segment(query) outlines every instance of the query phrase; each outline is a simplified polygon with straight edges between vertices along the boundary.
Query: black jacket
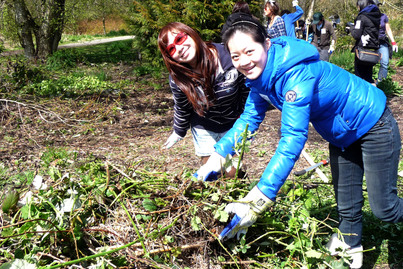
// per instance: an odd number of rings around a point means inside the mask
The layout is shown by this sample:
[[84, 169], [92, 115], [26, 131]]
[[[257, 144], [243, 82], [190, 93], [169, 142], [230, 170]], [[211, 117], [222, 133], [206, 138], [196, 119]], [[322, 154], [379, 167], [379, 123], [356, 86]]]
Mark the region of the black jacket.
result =
[[376, 5], [370, 5], [361, 10], [356, 19], [355, 18], [355, 23], [351, 33], [353, 37], [356, 41], [355, 46], [353, 50], [358, 46], [359, 47], [373, 49], [379, 49], [379, 39], [378, 41], [380, 23], [381, 13], [379, 9]]
[[214, 83], [215, 103], [209, 110], [204, 117], [199, 116], [194, 110], [191, 104], [184, 93], [179, 89], [170, 76], [170, 86], [173, 93], [174, 101], [174, 129], [175, 133], [182, 137], [186, 136], [187, 130], [191, 127], [195, 127], [218, 133], [228, 131], [243, 111], [245, 103], [249, 93], [249, 89], [245, 85], [245, 76], [235, 69], [232, 63], [230, 54], [226, 48], [221, 44], [213, 43], [218, 52], [221, 66], [223, 70], [216, 77]]

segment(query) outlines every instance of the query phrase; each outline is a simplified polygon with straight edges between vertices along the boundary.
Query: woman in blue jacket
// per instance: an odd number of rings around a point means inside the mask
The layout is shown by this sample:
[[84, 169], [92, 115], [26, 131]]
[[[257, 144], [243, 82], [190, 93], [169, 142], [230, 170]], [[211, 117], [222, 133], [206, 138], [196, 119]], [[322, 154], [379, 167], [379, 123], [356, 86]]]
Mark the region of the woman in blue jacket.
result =
[[238, 141], [247, 124], [252, 133], [257, 130], [271, 104], [282, 111], [281, 122], [281, 137], [274, 155], [271, 159], [257, 184], [240, 203], [230, 203], [226, 208], [227, 212], [236, 214], [234, 218], [221, 234], [219, 238], [224, 239], [245, 233], [248, 227], [255, 222], [259, 214], [272, 205], [278, 192], [298, 159], [307, 139], [310, 121], [320, 135], [329, 142], [331, 170], [340, 221], [339, 228], [344, 235], [344, 239], [333, 235], [327, 246], [333, 256], [337, 253], [336, 249], [343, 248], [353, 257], [351, 268], [361, 268], [363, 258], [361, 240], [362, 235], [363, 175], [365, 174], [370, 205], [372, 210], [377, 217], [385, 221], [394, 223], [403, 221], [403, 199], [397, 196], [397, 173], [401, 143], [398, 126], [390, 110], [386, 105], [386, 97], [383, 92], [369, 83], [333, 64], [319, 60], [319, 55], [315, 47], [301, 40], [287, 37], [282, 37], [269, 41], [263, 25], [246, 14], [232, 14], [227, 20], [223, 32], [223, 41], [230, 51], [234, 66], [247, 77], [246, 84], [251, 90], [245, 106], [245, 110], [235, 124], [215, 146], [215, 150], [208, 162], [195, 173], [199, 180], [206, 180], [212, 171], [219, 171], [225, 156], [234, 153], [233, 148]]

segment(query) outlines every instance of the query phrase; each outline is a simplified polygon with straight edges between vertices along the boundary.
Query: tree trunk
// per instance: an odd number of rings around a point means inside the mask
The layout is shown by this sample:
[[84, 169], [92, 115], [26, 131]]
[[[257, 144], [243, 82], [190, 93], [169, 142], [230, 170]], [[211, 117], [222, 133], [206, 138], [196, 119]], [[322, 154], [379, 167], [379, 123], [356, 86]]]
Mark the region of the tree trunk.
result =
[[[16, 21], [19, 28], [21, 44], [23, 46], [25, 55], [30, 58], [36, 56], [44, 58], [56, 51], [62, 35], [64, 24], [65, 0], [44, 0], [39, 8], [38, 7], [39, 12], [34, 20], [24, 0], [14, 0], [14, 5], [16, 17]], [[36, 45], [36, 49], [33, 40], [33, 35], [35, 35]]]
[[106, 34], [106, 19], [104, 15], [102, 19], [103, 25], [103, 30], [105, 36]]
[[42, 14], [43, 18], [42, 22], [35, 34], [37, 42], [37, 55], [42, 58], [46, 57], [56, 51], [62, 35], [64, 24], [65, 0], [50, 0], [45, 2], [42, 6]]
[[15, 18], [16, 24], [18, 27], [19, 33], [18, 33], [21, 45], [23, 47], [25, 55], [30, 58], [35, 56], [35, 48], [33, 40], [33, 31], [35, 26], [35, 22], [33, 21], [32, 17], [23, 0], [14, 0]]

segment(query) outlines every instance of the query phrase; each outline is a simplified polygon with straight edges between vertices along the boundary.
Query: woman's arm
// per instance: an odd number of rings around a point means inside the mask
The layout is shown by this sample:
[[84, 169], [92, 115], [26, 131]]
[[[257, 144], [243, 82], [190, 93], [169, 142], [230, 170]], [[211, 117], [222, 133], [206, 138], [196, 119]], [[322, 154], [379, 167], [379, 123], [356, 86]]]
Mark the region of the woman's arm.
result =
[[259, 189], [270, 199], [274, 200], [279, 190], [287, 178], [299, 156], [307, 140], [311, 110], [311, 103], [316, 81], [312, 75], [301, 67], [300, 69], [293, 72], [288, 73], [276, 82], [276, 88], [281, 88], [284, 101], [282, 108], [281, 125], [281, 137], [276, 150], [265, 170], [262, 175], [258, 184]]
[[174, 85], [171, 84], [171, 90], [173, 94], [174, 100], [174, 125], [173, 127], [176, 134], [182, 137], [184, 137], [185, 136], [187, 131], [190, 127], [190, 119], [192, 114], [193, 108], [189, 101], [188, 100], [185, 94]]
[[393, 45], [394, 42], [395, 44], [395, 42], [391, 28], [389, 23], [385, 23], [385, 26], [386, 32], [389, 38]]
[[363, 32], [364, 26], [364, 21], [362, 19], [364, 18], [361, 16], [357, 16], [356, 20], [355, 21], [354, 25], [351, 30], [351, 34], [354, 39], [356, 40], [360, 40]]
[[385, 29], [388, 36], [390, 40], [392, 45], [392, 49], [394, 52], [398, 52], [398, 48], [397, 44], [394, 39], [392, 31], [389, 23], [387, 23], [389, 22], [385, 23]]

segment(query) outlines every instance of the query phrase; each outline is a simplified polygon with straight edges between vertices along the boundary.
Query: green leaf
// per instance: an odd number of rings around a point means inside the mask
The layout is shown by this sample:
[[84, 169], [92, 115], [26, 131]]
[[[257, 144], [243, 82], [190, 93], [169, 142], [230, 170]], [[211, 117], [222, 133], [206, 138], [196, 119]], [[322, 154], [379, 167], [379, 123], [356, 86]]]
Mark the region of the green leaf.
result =
[[144, 199], [142, 204], [145, 210], [149, 211], [151, 212], [156, 211], [157, 207], [154, 202], [153, 200], [149, 199]]
[[336, 261], [331, 261], [330, 264], [332, 269], [347, 269], [350, 267], [341, 259]]
[[306, 252], [305, 253], [307, 257], [314, 258], [319, 258], [317, 259], [321, 258], [322, 255], [323, 254], [315, 250], [311, 249], [312, 250], [309, 250]]
[[16, 269], [20, 268], [29, 269], [34, 269], [38, 267], [34, 264], [29, 263], [26, 261], [22, 259], [16, 259], [16, 260], [9, 262], [6, 263], [1, 266], [0, 265], [0, 269]]
[[221, 222], [227, 222], [229, 217], [229, 214], [223, 210], [217, 210], [215, 213], [214, 218], [219, 220]]
[[163, 241], [164, 245], [165, 244], [173, 243], [174, 241], [174, 237], [166, 235], [165, 234]]
[[4, 213], [8, 213], [10, 209], [12, 209], [17, 203], [19, 199], [19, 194], [14, 191], [10, 191], [6, 196], [3, 202], [2, 209]]
[[200, 227], [201, 221], [200, 217], [196, 216], [194, 216], [191, 220], [191, 226], [193, 230], [198, 231], [202, 229]]
[[216, 202], [220, 199], [220, 195], [217, 193], [213, 193], [211, 196], [211, 200], [215, 202]]

